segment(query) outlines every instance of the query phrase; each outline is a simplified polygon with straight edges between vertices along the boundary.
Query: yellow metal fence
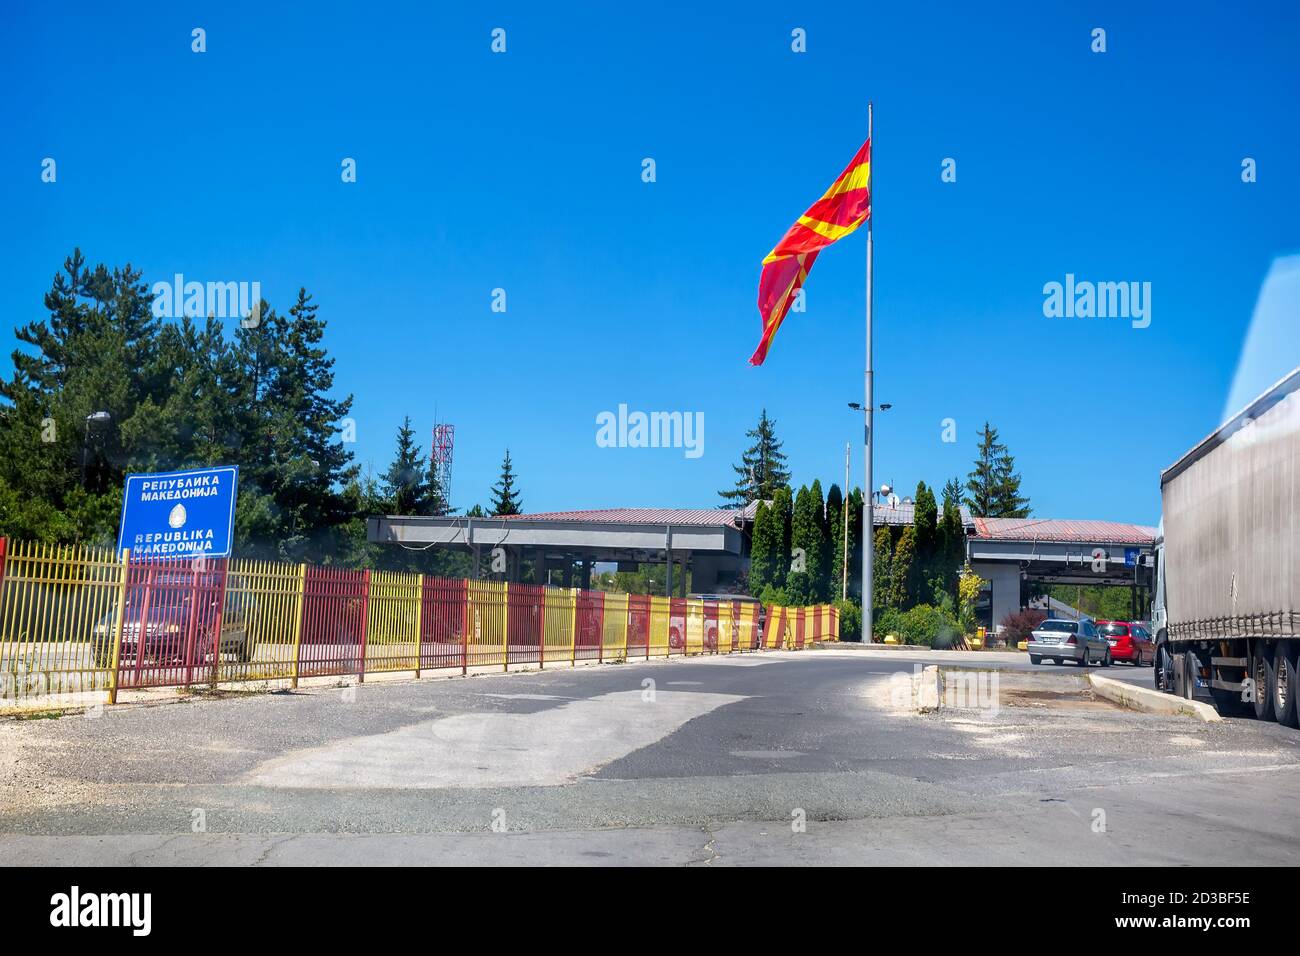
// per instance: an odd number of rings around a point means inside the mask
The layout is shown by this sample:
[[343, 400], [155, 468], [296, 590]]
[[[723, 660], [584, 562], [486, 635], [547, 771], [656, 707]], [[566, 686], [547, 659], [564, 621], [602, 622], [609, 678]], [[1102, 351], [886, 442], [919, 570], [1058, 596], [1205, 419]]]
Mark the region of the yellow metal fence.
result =
[[166, 618], [168, 633], [192, 632], [191, 641], [155, 639], [145, 582], [170, 578], [137, 574], [127, 552], [117, 556], [111, 549], [0, 540], [0, 706], [101, 691], [114, 701], [128, 651], [137, 676], [134, 686], [288, 680], [296, 687], [300, 674], [358, 674], [432, 669], [571, 664], [579, 660], [617, 660], [799, 648], [838, 637], [838, 616], [833, 607], [763, 608], [751, 601], [711, 601], [593, 592], [478, 580], [450, 581], [401, 572], [352, 572], [354, 584], [304, 585], [317, 570], [303, 565], [239, 559], [205, 564], [201, 573], [222, 581], [210, 593], [173, 588]]

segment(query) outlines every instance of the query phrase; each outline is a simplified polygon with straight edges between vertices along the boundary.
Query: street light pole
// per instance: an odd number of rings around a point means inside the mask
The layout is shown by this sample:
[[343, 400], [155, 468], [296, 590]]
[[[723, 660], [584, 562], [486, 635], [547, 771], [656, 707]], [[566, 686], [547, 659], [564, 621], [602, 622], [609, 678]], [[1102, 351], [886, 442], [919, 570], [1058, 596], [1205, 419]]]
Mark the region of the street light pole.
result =
[[105, 411], [96, 411], [87, 415], [85, 421], [83, 439], [81, 478], [83, 490], [87, 490], [88, 450], [89, 436], [92, 423], [97, 424], [105, 423], [111, 420], [111, 414]]

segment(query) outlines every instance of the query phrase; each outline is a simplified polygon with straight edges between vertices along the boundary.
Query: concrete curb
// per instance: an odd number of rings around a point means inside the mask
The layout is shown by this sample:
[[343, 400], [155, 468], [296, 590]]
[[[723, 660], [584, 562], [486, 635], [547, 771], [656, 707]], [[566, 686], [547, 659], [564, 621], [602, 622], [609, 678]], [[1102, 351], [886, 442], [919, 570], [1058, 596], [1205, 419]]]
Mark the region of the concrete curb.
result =
[[1090, 687], [1098, 696], [1127, 708], [1143, 712], [1169, 716], [1192, 716], [1204, 722], [1221, 722], [1222, 718], [1213, 706], [1204, 702], [1189, 700], [1088, 672], [1087, 677]]
[[915, 676], [914, 690], [916, 707], [919, 713], [927, 713], [936, 711], [940, 708], [942, 699], [940, 673], [938, 665], [925, 665], [919, 674]]

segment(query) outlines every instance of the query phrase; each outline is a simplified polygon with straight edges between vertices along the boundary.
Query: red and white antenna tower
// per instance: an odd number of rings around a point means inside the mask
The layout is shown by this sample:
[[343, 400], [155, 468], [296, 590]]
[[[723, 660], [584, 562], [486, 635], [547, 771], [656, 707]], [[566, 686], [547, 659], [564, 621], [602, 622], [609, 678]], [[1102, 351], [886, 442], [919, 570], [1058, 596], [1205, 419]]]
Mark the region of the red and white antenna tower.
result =
[[434, 426], [432, 435], [431, 458], [432, 470], [443, 500], [443, 505], [449, 512], [451, 509], [451, 485], [454, 443], [454, 426], [450, 424], [438, 423]]

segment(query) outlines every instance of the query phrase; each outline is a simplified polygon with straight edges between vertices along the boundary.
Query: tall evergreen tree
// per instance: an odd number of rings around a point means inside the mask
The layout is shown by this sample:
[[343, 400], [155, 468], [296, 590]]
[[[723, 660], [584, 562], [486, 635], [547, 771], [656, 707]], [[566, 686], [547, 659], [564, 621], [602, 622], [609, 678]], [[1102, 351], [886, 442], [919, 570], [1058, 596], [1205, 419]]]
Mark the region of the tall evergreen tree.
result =
[[813, 492], [806, 486], [801, 486], [795, 497], [792, 524], [791, 568], [787, 577], [786, 590], [791, 600], [797, 604], [811, 604], [817, 601], [821, 568], [820, 561], [821, 533], [817, 516], [817, 503]]
[[828, 532], [829, 556], [829, 599], [838, 600], [841, 596], [841, 572], [843, 565], [843, 540], [844, 534], [843, 521], [845, 504], [843, 500], [843, 493], [837, 484], [832, 484], [827, 493], [825, 513]]
[[914, 503], [915, 551], [910, 589], [914, 602], [929, 603], [937, 579], [941, 574], [940, 538], [938, 520], [938, 507], [932, 490], [922, 480], [917, 486]]
[[894, 596], [892, 564], [894, 555], [894, 543], [889, 527], [882, 527], [876, 530], [873, 540], [873, 565], [872, 569], [873, 607], [876, 613], [888, 607], [897, 607]]
[[966, 483], [967, 493], [965, 502], [976, 517], [1009, 517], [1021, 518], [1029, 516], [1028, 499], [1020, 495], [1021, 476], [1015, 471], [1014, 458], [999, 440], [998, 432], [987, 421], [979, 435], [980, 442], [975, 463]]
[[423, 513], [429, 491], [424, 480], [424, 458], [421, 447], [416, 443], [410, 417], [406, 416], [398, 430], [395, 457], [383, 477], [383, 487], [386, 497], [386, 503], [394, 515], [413, 515]]
[[995, 477], [994, 512], [998, 517], [1019, 518], [1027, 518], [1030, 513], [1028, 498], [1021, 495], [1021, 476], [1016, 470], [1013, 456], [1006, 452], [1004, 447], [1003, 453], [997, 458], [994, 471]]
[[830, 573], [832, 561], [832, 553], [830, 529], [827, 517], [822, 487], [819, 479], [814, 479], [810, 489], [816, 534], [815, 547], [815, 561], [809, 567], [813, 600], [820, 603], [830, 600]]
[[792, 530], [794, 503], [793, 494], [789, 487], [784, 485], [774, 490], [772, 509], [778, 517], [781, 531], [781, 553], [784, 559], [784, 563], [778, 575], [778, 582], [783, 583], [788, 576], [792, 550]]
[[903, 530], [894, 546], [893, 554], [890, 563], [890, 606], [900, 609], [905, 609], [914, 603], [912, 589], [914, 581], [913, 570], [916, 536], [913, 526], [907, 526]]
[[863, 537], [863, 528], [865, 512], [863, 494], [861, 488], [854, 488], [847, 500], [847, 506], [850, 510], [848, 526], [849, 541], [847, 550], [849, 563], [848, 574], [848, 590], [851, 599], [857, 591], [860, 604], [861, 596], [862, 561], [863, 557], [861, 543], [865, 540], [872, 540], [873, 536]]
[[522, 502], [514, 486], [515, 480], [510, 454], [507, 448], [504, 458], [501, 475], [497, 483], [492, 488], [491, 514], [495, 516], [514, 515], [521, 514]]
[[789, 483], [790, 473], [785, 466], [786, 456], [781, 452], [782, 442], [777, 439], [775, 431], [776, 420], [768, 418], [764, 407], [757, 427], [745, 433], [754, 442], [742, 455], [740, 464], [732, 466], [737, 475], [737, 483], [733, 489], [719, 492], [720, 496], [732, 506], [745, 506], [757, 500], [772, 500], [777, 489]]
[[761, 501], [756, 510], [751, 543], [751, 558], [749, 576], [749, 588], [752, 596], [759, 597], [767, 585], [778, 587], [783, 586], [789, 559], [783, 548], [783, 536], [782, 517], [775, 507]]
[[965, 529], [960, 512], [960, 483], [954, 478], [944, 485], [942, 515], [939, 528], [940, 540], [941, 567], [944, 586], [956, 596], [957, 579], [966, 559], [966, 542]]
[[423, 506], [419, 513], [428, 516], [443, 516], [449, 514], [451, 509], [444, 490], [431, 455], [424, 481], [426, 495], [423, 502]]

